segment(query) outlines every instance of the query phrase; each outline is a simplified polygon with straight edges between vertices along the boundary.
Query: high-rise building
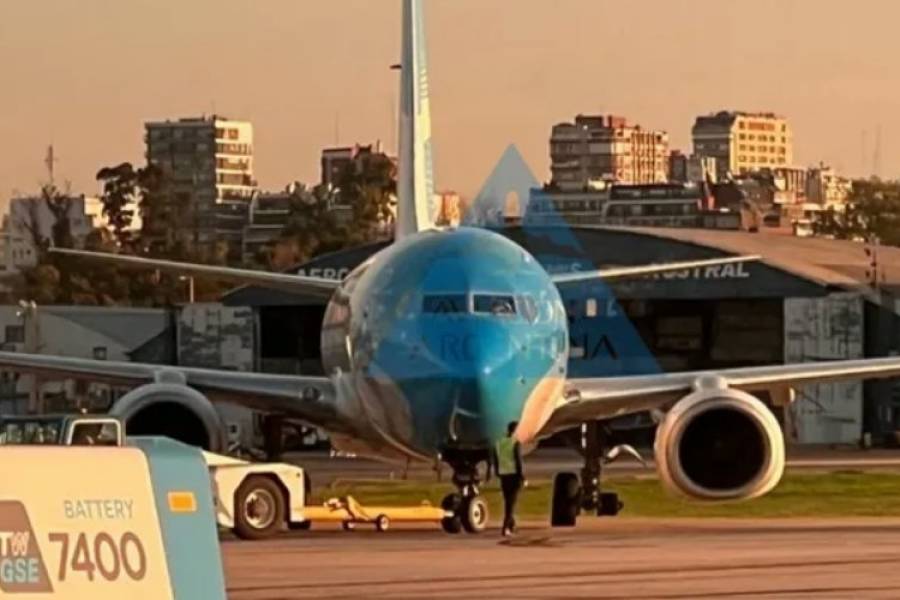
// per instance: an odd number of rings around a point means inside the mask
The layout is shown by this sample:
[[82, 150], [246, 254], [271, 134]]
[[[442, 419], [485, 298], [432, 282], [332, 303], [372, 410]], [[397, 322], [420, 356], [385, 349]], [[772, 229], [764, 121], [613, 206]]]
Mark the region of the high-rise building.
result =
[[[146, 123], [146, 155], [148, 163], [159, 167], [167, 176], [167, 215], [146, 214], [144, 233], [151, 243], [171, 240], [179, 231], [183, 241], [205, 251], [216, 251], [223, 242], [231, 258], [240, 258], [241, 234], [248, 220], [248, 207], [257, 185], [253, 176], [253, 131], [251, 122], [233, 121], [217, 115]], [[172, 219], [184, 224], [186, 228], [171, 228]]]
[[786, 119], [771, 113], [754, 113], [731, 111], [722, 111], [712, 115], [697, 117], [692, 130], [694, 155], [715, 157], [718, 179], [723, 180], [730, 176], [791, 165], [793, 160], [793, 147], [792, 132]]
[[582, 190], [591, 188], [594, 182], [608, 182], [630, 184], [646, 184], [666, 181], [668, 168], [668, 134], [662, 131], [643, 130], [639, 125], [629, 124], [623, 116], [594, 116], [578, 115], [573, 123], [561, 123], [553, 127], [550, 142], [552, 185], [561, 190]]

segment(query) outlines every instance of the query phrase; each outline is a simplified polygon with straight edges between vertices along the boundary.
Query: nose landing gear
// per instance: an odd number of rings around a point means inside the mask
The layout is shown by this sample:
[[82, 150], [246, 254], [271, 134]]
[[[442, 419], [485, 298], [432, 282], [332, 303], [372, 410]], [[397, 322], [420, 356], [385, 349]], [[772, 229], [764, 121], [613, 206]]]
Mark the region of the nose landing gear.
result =
[[455, 534], [464, 531], [477, 534], [483, 532], [487, 527], [489, 516], [488, 506], [486, 500], [478, 494], [476, 489], [467, 496], [459, 493], [450, 494], [445, 497], [441, 507], [448, 511], [452, 511], [454, 515], [443, 518], [441, 524], [445, 532]]
[[442, 500], [442, 508], [453, 514], [444, 518], [441, 524], [445, 532], [455, 534], [464, 531], [475, 534], [483, 532], [487, 527], [489, 519], [489, 511], [487, 502], [479, 492], [480, 476], [478, 470], [478, 466], [487, 460], [483, 453], [474, 454], [469, 453], [455, 455], [453, 461], [447, 461], [454, 470], [453, 482], [459, 491], [448, 495]]

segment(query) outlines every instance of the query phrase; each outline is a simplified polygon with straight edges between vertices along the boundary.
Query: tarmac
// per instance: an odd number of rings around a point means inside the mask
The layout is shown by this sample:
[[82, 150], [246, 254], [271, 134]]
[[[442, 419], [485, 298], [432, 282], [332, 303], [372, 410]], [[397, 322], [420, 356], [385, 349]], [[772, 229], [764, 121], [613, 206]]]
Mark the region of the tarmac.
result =
[[434, 528], [341, 532], [333, 528], [290, 534], [272, 541], [251, 543], [225, 540], [223, 550], [229, 598], [239, 600], [298, 598], [627, 598], [642, 599], [759, 598], [825, 599], [900, 598], [900, 519], [807, 520], [687, 520], [601, 519], [583, 519], [576, 529], [548, 530], [535, 523], [510, 541], [502, 539], [495, 529], [480, 535], [449, 536]]
[[[547, 529], [544, 523], [527, 523], [517, 537], [505, 541], [495, 529], [480, 535], [447, 535], [436, 526], [397, 527], [381, 534], [363, 526], [353, 532], [344, 532], [334, 525], [314, 527], [312, 531], [291, 533], [270, 541], [247, 542], [225, 539], [222, 544], [229, 598], [237, 600], [267, 600], [297, 598], [570, 598], [703, 599], [707, 598], [900, 599], [900, 518], [812, 519], [640, 519], [624, 516], [613, 518], [581, 518], [577, 529]], [[301, 454], [289, 458], [309, 471], [316, 486], [338, 479], [407, 478], [434, 481], [435, 473], [426, 467], [407, 470], [368, 461], [329, 458], [324, 454]], [[818, 449], [791, 455], [788, 470], [900, 470], [900, 453], [896, 450], [871, 451]], [[539, 478], [561, 470], [578, 470], [578, 456], [563, 449], [546, 449], [528, 458], [529, 475]], [[611, 466], [612, 473], [642, 472], [651, 477], [654, 470], [624, 461]]]

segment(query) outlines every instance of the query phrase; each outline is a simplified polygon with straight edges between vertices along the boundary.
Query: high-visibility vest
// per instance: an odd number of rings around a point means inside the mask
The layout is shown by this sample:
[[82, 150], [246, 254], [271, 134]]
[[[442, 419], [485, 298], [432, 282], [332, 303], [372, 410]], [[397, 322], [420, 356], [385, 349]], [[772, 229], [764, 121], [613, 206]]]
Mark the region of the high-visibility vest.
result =
[[499, 476], [508, 475], [518, 474], [516, 456], [516, 445], [517, 441], [511, 437], [507, 437], [500, 440], [496, 443], [497, 464], [497, 472]]

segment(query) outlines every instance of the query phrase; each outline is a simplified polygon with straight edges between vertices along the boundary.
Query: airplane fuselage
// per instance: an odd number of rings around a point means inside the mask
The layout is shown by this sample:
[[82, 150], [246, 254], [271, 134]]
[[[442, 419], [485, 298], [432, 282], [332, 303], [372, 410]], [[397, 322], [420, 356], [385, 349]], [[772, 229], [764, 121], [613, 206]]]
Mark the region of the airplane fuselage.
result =
[[[567, 318], [558, 290], [542, 266], [524, 249], [499, 234], [480, 229], [464, 228], [444, 231], [429, 231], [402, 238], [353, 271], [344, 281], [326, 309], [322, 333], [323, 366], [338, 388], [339, 409], [364, 435], [333, 439], [338, 448], [349, 451], [432, 460], [449, 449], [485, 449], [505, 434], [509, 422], [518, 422], [517, 437], [524, 442], [531, 441], [552, 412], [565, 383], [568, 352]], [[359, 446], [361, 438], [367, 440], [365, 449]]]

